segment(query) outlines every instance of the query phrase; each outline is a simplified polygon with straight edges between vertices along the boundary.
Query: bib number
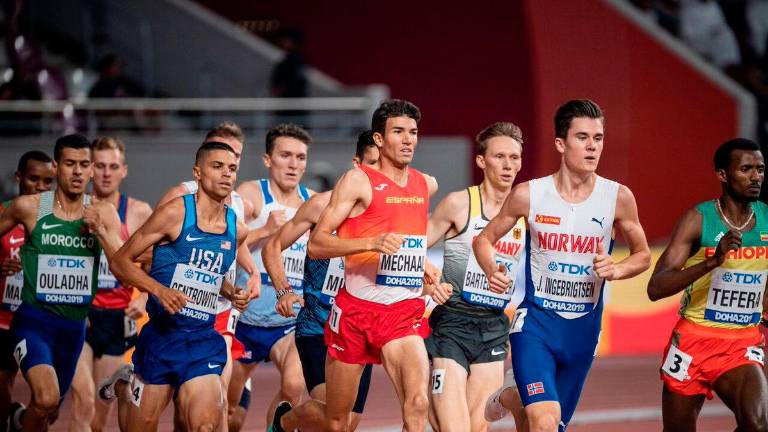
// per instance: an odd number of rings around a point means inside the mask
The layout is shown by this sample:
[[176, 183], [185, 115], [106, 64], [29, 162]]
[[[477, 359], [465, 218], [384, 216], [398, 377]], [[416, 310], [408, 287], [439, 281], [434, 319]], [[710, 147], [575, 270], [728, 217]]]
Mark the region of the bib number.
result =
[[757, 362], [761, 365], [764, 365], [764, 352], [763, 347], [759, 346], [753, 346], [746, 349], [745, 357], [751, 361]]
[[233, 308], [230, 311], [226, 327], [226, 331], [233, 334], [235, 333], [236, 327], [240, 313], [240, 312]]
[[124, 317], [124, 337], [129, 338], [138, 334], [138, 327], [137, 322], [133, 319], [126, 315]]
[[140, 379], [133, 375], [130, 386], [131, 396], [130, 394], [131, 401], [136, 407], [140, 407], [144, 388], [144, 383]]
[[94, 257], [87, 256], [46, 255], [42, 254], [38, 256], [38, 262], [36, 282], [36, 297], [41, 303], [58, 304], [87, 304], [90, 300], [93, 286], [92, 282], [94, 261]]
[[443, 392], [445, 381], [445, 375], [446, 369], [433, 369], [431, 376], [431, 391], [433, 395], [438, 394], [442, 394]]
[[336, 296], [339, 292], [344, 283], [344, 261], [340, 258], [332, 258], [329, 263], [325, 278], [323, 282], [321, 293], [329, 297], [329, 304], [332, 304]]
[[15, 311], [21, 303], [21, 292], [23, 285], [23, 272], [21, 271], [6, 277], [2, 300], [3, 308], [11, 311]]
[[675, 345], [670, 345], [668, 353], [661, 370], [671, 377], [681, 382], [688, 378], [688, 370], [692, 361], [692, 356], [680, 350]]
[[527, 308], [520, 308], [516, 310], [511, 323], [510, 330], [510, 334], [522, 332], [523, 327], [525, 318], [527, 314]]
[[329, 316], [329, 322], [328, 320], [329, 328], [335, 333], [339, 334], [339, 326], [342, 310], [335, 304], [331, 307], [331, 312]]

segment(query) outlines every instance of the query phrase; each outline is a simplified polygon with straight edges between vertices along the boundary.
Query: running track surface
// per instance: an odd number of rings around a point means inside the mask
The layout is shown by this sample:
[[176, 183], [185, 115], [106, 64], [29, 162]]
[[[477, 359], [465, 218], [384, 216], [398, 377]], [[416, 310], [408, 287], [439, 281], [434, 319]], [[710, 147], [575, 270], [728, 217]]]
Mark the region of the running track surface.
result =
[[[647, 357], [614, 357], [598, 358], [592, 369], [574, 419], [567, 431], [576, 432], [596, 432], [609, 431], [644, 432], [661, 430], [660, 397], [661, 383], [658, 376], [659, 356]], [[366, 408], [359, 430], [363, 432], [393, 432], [401, 430], [399, 407], [395, 394], [382, 368], [376, 366]], [[736, 427], [730, 411], [716, 398], [706, 402], [697, 429], [704, 432], [731, 431]], [[265, 431], [265, 410], [274, 393], [257, 390], [253, 394], [251, 406], [244, 431]], [[278, 375], [271, 363], [259, 367], [254, 375], [255, 389], [277, 389], [279, 381]], [[51, 431], [66, 431], [71, 415], [71, 403], [68, 397], [62, 407], [59, 420], [51, 427]], [[20, 376], [14, 391], [14, 399], [28, 402], [29, 391]], [[160, 431], [172, 431], [172, 410], [167, 408], [161, 420]], [[509, 416], [492, 426], [492, 430], [513, 430], [513, 424]], [[111, 419], [106, 431], [118, 431], [115, 418]]]

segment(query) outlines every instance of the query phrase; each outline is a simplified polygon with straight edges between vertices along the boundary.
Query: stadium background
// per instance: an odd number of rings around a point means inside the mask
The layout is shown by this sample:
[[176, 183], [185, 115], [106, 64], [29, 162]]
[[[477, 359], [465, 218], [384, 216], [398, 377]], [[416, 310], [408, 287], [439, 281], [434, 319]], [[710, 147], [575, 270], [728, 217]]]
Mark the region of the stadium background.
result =
[[[130, 172], [124, 191], [153, 203], [170, 186], [186, 178], [204, 130], [227, 118], [242, 124], [248, 138], [239, 179], [249, 179], [265, 174], [260, 158], [265, 130], [280, 118], [307, 122], [316, 141], [311, 148], [307, 182], [320, 190], [328, 185], [347, 167], [356, 132], [368, 125], [371, 110], [385, 97], [405, 98], [419, 105], [423, 114], [415, 166], [435, 176], [442, 187], [437, 199], [482, 177], [472, 161], [472, 136], [491, 122], [505, 120], [521, 125], [525, 141], [520, 182], [555, 171], [560, 159], [553, 147], [552, 113], [566, 99], [587, 97], [598, 102], [606, 113], [606, 144], [598, 173], [628, 185], [637, 197], [641, 220], [657, 257], [675, 221], [690, 206], [719, 192], [710, 158], [716, 145], [733, 136], [758, 137], [761, 126], [757, 98], [744, 86], [660, 26], [629, 1], [617, 0], [491, 0], [475, 5], [393, 0], [386, 3], [345, 0], [326, 2], [279, 0], [213, 2], [209, 0], [95, 0], [4, 1], [5, 57], [0, 59], [6, 85], [26, 73], [40, 86], [40, 100], [0, 100], [0, 171], [4, 195], [13, 194], [12, 176], [19, 153], [32, 147], [50, 151], [56, 135], [77, 129], [92, 137], [101, 134], [117, 135], [127, 143]], [[603, 334], [594, 376], [597, 387], [588, 386], [582, 409], [598, 420], [585, 430], [594, 430], [612, 419], [610, 410], [619, 399], [637, 412], [625, 407], [612, 430], [656, 430], [660, 386], [655, 375], [661, 350], [676, 318], [677, 297], [651, 303], [644, 294], [648, 274], [611, 285], [607, 292]], [[308, 99], [269, 98], [269, 73], [284, 55], [273, 43], [285, 29], [301, 29], [304, 55], [308, 64]], [[129, 98], [88, 98], [88, 85], [98, 79], [95, 64], [107, 53], [120, 57], [124, 78], [143, 90]], [[393, 400], [382, 398], [385, 414], [361, 427], [388, 427], [399, 421]], [[701, 420], [704, 428], [730, 427], [720, 404]], [[600, 398], [622, 390], [616, 385], [634, 385], [631, 397]], [[274, 382], [268, 366], [258, 373]], [[635, 418], [638, 429], [622, 422]], [[619, 242], [616, 258], [626, 253]], [[264, 420], [258, 412], [252, 425]], [[60, 420], [54, 430], [64, 430]]]

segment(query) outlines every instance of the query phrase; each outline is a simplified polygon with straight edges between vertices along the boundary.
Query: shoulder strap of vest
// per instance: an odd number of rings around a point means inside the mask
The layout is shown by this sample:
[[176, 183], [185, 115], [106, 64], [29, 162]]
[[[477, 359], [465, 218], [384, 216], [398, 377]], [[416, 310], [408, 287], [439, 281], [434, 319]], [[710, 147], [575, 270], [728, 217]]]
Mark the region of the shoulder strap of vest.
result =
[[50, 191], [47, 191], [40, 194], [40, 198], [39, 203], [37, 219], [38, 221], [49, 215], [53, 213], [54, 190]]
[[469, 197], [469, 212], [468, 212], [470, 220], [481, 215], [482, 213], [482, 203], [479, 188], [477, 185], [468, 187]]
[[128, 200], [128, 196], [125, 194], [120, 194], [120, 196], [118, 208], [118, 213], [121, 223], [126, 223], [127, 214]]
[[196, 208], [193, 194], [189, 194], [183, 196], [185, 210], [184, 223], [182, 229], [182, 231], [196, 224]]
[[264, 206], [265, 205], [271, 204], [274, 200], [274, 199], [271, 194], [269, 188], [269, 180], [267, 179], [261, 179], [259, 180], [262, 193], [262, 198]]
[[308, 189], [307, 189], [305, 185], [300, 183], [298, 188], [299, 194], [301, 197], [303, 201], [307, 201], [310, 197], [310, 193]]

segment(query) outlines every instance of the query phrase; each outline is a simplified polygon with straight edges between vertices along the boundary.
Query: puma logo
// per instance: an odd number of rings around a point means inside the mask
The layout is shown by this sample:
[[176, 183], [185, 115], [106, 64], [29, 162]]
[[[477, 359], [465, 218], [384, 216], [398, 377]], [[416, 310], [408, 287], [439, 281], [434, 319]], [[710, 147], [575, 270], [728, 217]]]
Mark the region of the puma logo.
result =
[[605, 217], [599, 220], [597, 218], [593, 217], [592, 216], [591, 221], [596, 223], [601, 226], [602, 229], [603, 227], [603, 222], [605, 218]]

